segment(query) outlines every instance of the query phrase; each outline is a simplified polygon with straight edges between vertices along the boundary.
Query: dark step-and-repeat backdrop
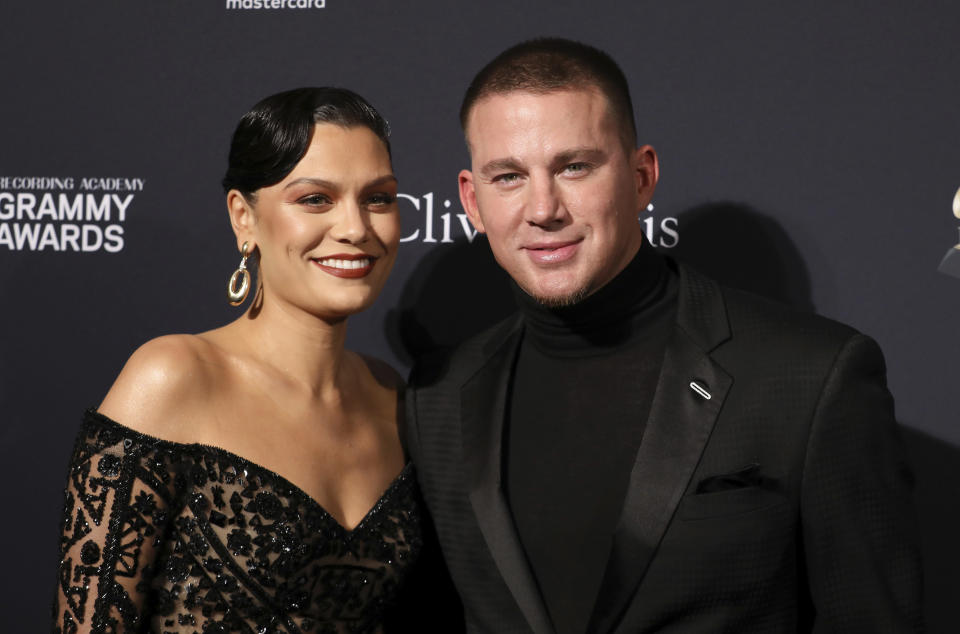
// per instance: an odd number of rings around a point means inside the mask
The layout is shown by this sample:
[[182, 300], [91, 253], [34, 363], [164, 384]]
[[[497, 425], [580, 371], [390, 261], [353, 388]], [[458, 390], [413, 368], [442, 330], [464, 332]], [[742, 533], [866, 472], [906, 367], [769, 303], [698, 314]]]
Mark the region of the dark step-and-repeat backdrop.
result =
[[641, 219], [652, 244], [725, 282], [849, 323], [877, 339], [885, 352], [899, 420], [915, 469], [927, 580], [927, 612], [932, 632], [949, 632], [960, 585], [960, 395], [960, 263], [940, 265], [960, 237], [951, 205], [960, 180], [960, 3], [833, 0], [817, 3], [600, 1], [195, 0], [6, 2], [0, 10], [0, 410], [0, 459], [3, 632], [44, 632], [55, 581], [56, 541], [66, 463], [83, 408], [98, 404], [129, 354], [143, 341], [165, 333], [204, 331], [237, 316], [225, 299], [225, 282], [239, 261], [219, 185], [230, 135], [239, 116], [264, 95], [302, 85], [344, 85], [365, 96], [390, 119], [403, 216], [403, 244], [390, 282], [373, 309], [351, 319], [348, 346], [386, 359], [404, 373], [423, 348], [456, 340], [510, 312], [510, 295], [482, 236], [475, 235], [458, 203], [456, 174], [468, 161], [457, 120], [458, 103], [471, 76], [499, 50], [539, 34], [574, 38], [603, 47], [621, 63], [632, 85], [641, 141], [659, 149], [662, 179], [651, 209]]

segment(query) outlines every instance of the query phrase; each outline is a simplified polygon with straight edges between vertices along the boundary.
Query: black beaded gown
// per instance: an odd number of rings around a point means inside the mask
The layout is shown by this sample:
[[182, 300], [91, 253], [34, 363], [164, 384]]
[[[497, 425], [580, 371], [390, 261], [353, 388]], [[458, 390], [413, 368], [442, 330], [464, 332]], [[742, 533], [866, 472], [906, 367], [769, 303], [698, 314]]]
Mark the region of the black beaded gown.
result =
[[412, 467], [408, 464], [354, 530], [346, 530], [312, 498], [280, 475], [225, 450], [204, 445], [169, 442], [141, 434], [88, 409], [72, 455], [61, 532], [61, 558], [53, 619], [54, 631], [63, 634], [85, 631], [99, 632], [298, 633], [346, 634], [382, 631], [384, 615], [421, 548], [421, 514]]

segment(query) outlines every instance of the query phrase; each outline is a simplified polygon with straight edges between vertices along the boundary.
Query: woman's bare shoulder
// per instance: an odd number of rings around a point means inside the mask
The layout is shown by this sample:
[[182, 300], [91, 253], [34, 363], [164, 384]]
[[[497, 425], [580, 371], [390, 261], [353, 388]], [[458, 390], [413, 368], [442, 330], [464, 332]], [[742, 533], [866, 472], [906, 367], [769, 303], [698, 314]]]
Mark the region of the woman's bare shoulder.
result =
[[211, 369], [217, 365], [214, 358], [218, 353], [216, 348], [199, 336], [178, 334], [163, 336], [146, 342], [133, 353], [126, 363], [98, 409], [105, 416], [143, 433], [171, 440], [181, 440], [178, 426], [187, 424], [185, 413], [202, 401], [215, 378]]

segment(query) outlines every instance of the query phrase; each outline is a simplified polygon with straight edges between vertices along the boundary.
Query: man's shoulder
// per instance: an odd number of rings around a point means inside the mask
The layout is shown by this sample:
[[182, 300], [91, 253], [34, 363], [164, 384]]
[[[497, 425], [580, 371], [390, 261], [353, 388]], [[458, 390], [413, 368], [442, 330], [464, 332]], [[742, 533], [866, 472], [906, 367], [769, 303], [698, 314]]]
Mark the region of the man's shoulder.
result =
[[698, 272], [689, 271], [683, 276], [695, 284], [712, 287], [722, 299], [723, 317], [727, 320], [730, 336], [726, 345], [733, 346], [746, 345], [760, 353], [770, 353], [788, 348], [812, 353], [818, 351], [828, 354], [836, 353], [846, 342], [861, 334], [855, 328], [830, 318], [744, 290], [726, 286]]
[[801, 335], [845, 340], [858, 333], [856, 329], [848, 325], [828, 317], [746, 291], [721, 286], [727, 304], [728, 314], [732, 323], [747, 326], [773, 328], [775, 332], [790, 332]]

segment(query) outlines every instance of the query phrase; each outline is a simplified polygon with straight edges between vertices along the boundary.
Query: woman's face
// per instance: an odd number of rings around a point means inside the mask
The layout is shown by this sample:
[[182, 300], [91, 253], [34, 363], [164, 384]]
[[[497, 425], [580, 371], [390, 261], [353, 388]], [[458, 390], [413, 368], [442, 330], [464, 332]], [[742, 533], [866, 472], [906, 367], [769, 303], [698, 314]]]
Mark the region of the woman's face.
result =
[[[259, 189], [247, 215], [250, 238], [260, 250], [259, 266], [265, 302], [276, 302], [303, 310], [326, 319], [339, 319], [367, 308], [383, 287], [395, 259], [400, 235], [397, 201], [397, 184], [386, 147], [372, 131], [361, 126], [346, 128], [331, 124], [317, 124], [304, 158], [280, 183]], [[238, 239], [248, 239], [238, 230]]]

